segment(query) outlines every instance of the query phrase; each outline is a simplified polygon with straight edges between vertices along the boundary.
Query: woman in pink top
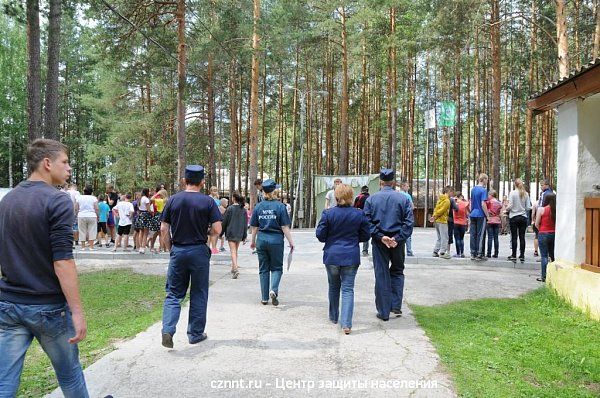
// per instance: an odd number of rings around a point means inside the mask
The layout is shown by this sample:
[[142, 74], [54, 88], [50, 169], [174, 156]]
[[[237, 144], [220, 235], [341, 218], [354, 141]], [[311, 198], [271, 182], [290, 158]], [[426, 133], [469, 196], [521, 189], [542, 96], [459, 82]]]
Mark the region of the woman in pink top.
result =
[[537, 281], [545, 282], [546, 276], [546, 271], [549, 257], [554, 262], [555, 229], [556, 213], [556, 194], [549, 192], [544, 195], [543, 200], [542, 207], [537, 209], [535, 224], [539, 231], [538, 236], [539, 244], [539, 248], [541, 256], [541, 278], [537, 278]]
[[[499, 249], [499, 235], [501, 224], [501, 213], [503, 205], [497, 198], [497, 193], [495, 190], [491, 190], [487, 201], [486, 202], [489, 217], [487, 221], [488, 246], [487, 251], [487, 256], [488, 258], [492, 257], [497, 258]], [[492, 247], [492, 242], [494, 245], [494, 256], [491, 255]]]
[[459, 257], [464, 258], [464, 236], [466, 232], [467, 228], [470, 209], [469, 206], [469, 202], [465, 200], [464, 196], [461, 194], [456, 195], [456, 203], [458, 207], [458, 210], [453, 210], [454, 228], [453, 230], [455, 243], [457, 254], [453, 257]]

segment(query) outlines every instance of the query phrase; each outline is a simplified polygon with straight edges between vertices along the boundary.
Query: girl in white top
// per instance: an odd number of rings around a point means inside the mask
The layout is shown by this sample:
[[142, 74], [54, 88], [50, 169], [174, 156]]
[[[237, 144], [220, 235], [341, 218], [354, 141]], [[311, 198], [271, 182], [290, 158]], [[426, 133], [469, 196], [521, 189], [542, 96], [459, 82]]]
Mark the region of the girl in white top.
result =
[[94, 251], [93, 245], [97, 235], [97, 223], [99, 210], [98, 205], [98, 201], [96, 197], [92, 195], [92, 189], [89, 185], [84, 188], [84, 194], [75, 198], [75, 211], [77, 214], [78, 219], [79, 239], [82, 246], [82, 250], [85, 250], [85, 242], [88, 242], [89, 251]]
[[531, 203], [527, 192], [521, 179], [518, 178], [514, 180], [514, 188], [510, 193], [508, 198], [509, 202], [507, 209], [509, 216], [509, 221], [511, 233], [511, 247], [512, 251], [511, 255], [507, 259], [516, 263], [517, 247], [517, 236], [519, 239], [519, 250], [520, 248], [519, 260], [523, 263], [525, 259], [525, 235], [528, 224], [528, 212], [531, 208]]
[[139, 212], [138, 219], [138, 226], [140, 227], [140, 231], [138, 234], [138, 242], [137, 246], [140, 254], [144, 254], [147, 246], [147, 241], [149, 230], [150, 224], [152, 221], [152, 217], [149, 212], [150, 208], [150, 197], [148, 188], [143, 188], [141, 198], [138, 205]]

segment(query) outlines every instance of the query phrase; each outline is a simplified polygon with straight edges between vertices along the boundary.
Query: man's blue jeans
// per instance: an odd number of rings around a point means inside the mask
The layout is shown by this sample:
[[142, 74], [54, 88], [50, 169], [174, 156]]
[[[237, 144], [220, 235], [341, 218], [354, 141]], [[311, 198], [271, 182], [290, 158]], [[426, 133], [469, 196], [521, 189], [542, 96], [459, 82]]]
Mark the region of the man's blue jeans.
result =
[[[337, 323], [339, 319], [342, 328], [352, 328], [352, 321], [354, 302], [354, 286], [356, 274], [358, 269], [358, 265], [354, 266], [346, 266], [326, 265], [329, 287], [329, 317], [332, 322]], [[340, 317], [340, 289], [342, 298], [341, 313]]]
[[268, 301], [269, 297], [269, 291], [271, 290], [278, 294], [278, 290], [283, 271], [283, 264], [284, 246], [283, 242], [279, 243], [271, 243], [261, 240], [259, 235], [256, 246], [259, 263], [259, 275], [261, 291], [261, 297], [262, 301]]
[[79, 354], [77, 344], [69, 344], [68, 339], [75, 336], [75, 332], [70, 311], [66, 304], [31, 305], [0, 301], [0, 398], [16, 397], [26, 352], [35, 336], [52, 363], [58, 381], [65, 398], [87, 398], [88, 394], [83, 372], [79, 360]]
[[485, 217], [470, 217], [470, 246], [471, 256], [476, 256], [484, 257], [484, 233], [486, 226], [486, 221]]
[[190, 287], [190, 301], [188, 327], [187, 332], [188, 340], [192, 343], [200, 339], [205, 330], [209, 284], [209, 263], [211, 255], [209, 248], [204, 244], [185, 246], [173, 246], [171, 251], [166, 286], [166, 296], [163, 311], [163, 324], [162, 333], [167, 333], [174, 335], [176, 331], [176, 326], [180, 316], [181, 304], [186, 295], [188, 287]]
[[412, 236], [408, 238], [405, 243], [406, 251], [406, 255], [411, 256], [413, 256], [414, 255], [412, 249]]

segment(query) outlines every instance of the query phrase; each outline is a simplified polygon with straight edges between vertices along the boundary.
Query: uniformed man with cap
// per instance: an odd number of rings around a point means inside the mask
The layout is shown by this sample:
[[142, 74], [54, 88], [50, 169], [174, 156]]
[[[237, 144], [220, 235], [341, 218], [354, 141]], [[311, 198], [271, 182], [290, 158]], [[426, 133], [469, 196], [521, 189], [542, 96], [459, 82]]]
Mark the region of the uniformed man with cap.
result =
[[221, 232], [221, 214], [214, 200], [200, 192], [204, 186], [204, 167], [196, 165], [190, 165], [185, 168], [185, 190], [177, 193], [169, 199], [163, 210], [161, 228], [161, 239], [171, 251], [166, 286], [166, 295], [163, 311], [162, 345], [168, 348], [173, 348], [173, 337], [180, 314], [181, 303], [185, 297], [188, 287], [190, 287], [190, 303], [187, 333], [189, 344], [195, 344], [207, 339], [205, 331], [209, 281], [209, 262], [211, 255], [210, 249], [206, 244], [208, 238], [207, 233], [210, 226], [210, 234], [217, 237]]
[[264, 200], [256, 205], [252, 214], [250, 224], [252, 228], [252, 238], [251, 249], [256, 248], [259, 261], [259, 275], [261, 290], [261, 303], [266, 306], [270, 297], [274, 306], [279, 305], [279, 286], [283, 271], [284, 239], [284, 235], [293, 251], [294, 245], [290, 230], [291, 222], [285, 206], [277, 198], [276, 188], [277, 184], [273, 179], [263, 181]]
[[381, 190], [368, 198], [365, 203], [364, 211], [371, 224], [372, 252], [375, 277], [375, 298], [378, 318], [384, 321], [388, 321], [390, 312], [400, 316], [403, 295], [404, 277], [405, 242], [412, 234], [414, 219], [411, 206], [406, 197], [395, 190], [395, 172], [389, 168], [380, 170]]

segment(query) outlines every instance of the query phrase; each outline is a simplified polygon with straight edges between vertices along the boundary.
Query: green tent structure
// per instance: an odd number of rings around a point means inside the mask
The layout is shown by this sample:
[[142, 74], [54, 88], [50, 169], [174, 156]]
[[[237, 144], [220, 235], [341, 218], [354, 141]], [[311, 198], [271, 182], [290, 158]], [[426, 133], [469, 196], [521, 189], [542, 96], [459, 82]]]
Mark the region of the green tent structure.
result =
[[369, 188], [369, 193], [372, 194], [379, 191], [379, 174], [371, 174], [369, 175], [353, 175], [349, 176], [331, 175], [316, 175], [313, 180], [314, 188], [316, 211], [316, 223], [318, 223], [325, 204], [325, 197], [328, 191], [332, 189], [336, 178], [340, 178], [344, 184], [348, 184], [353, 188], [355, 197], [359, 194], [362, 186], [367, 185]]

